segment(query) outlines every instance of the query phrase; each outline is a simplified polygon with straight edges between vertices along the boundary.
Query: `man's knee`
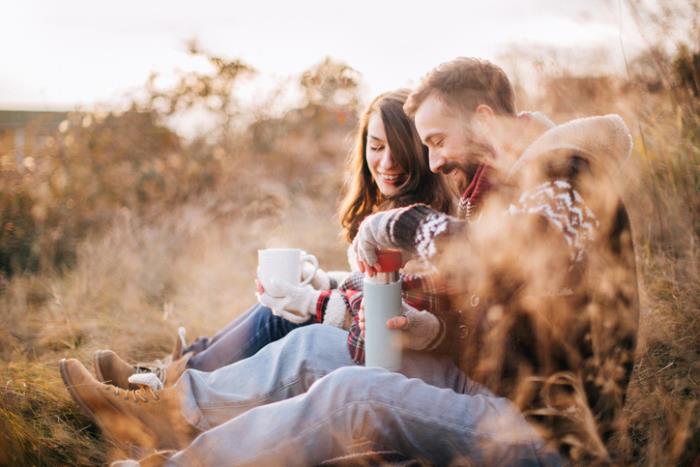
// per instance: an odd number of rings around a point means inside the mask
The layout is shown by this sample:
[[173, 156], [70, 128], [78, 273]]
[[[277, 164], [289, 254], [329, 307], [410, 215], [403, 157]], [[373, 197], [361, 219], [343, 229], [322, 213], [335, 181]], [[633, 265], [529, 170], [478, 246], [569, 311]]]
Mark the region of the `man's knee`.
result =
[[315, 392], [332, 395], [336, 401], [349, 403], [359, 401], [373, 401], [371, 394], [377, 392], [383, 383], [381, 378], [376, 378], [384, 372], [377, 369], [367, 368], [360, 366], [347, 366], [335, 370], [316, 383], [311, 389]]

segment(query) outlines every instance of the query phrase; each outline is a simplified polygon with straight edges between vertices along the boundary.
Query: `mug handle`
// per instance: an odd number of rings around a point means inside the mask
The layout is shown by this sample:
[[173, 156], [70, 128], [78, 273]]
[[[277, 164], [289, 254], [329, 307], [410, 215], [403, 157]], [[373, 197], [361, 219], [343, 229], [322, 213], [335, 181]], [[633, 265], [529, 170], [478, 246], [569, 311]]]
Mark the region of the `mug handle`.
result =
[[313, 265], [314, 269], [312, 273], [303, 281], [300, 284], [301, 286], [310, 284], [314, 277], [319, 267], [317, 258], [313, 254], [304, 253], [301, 259], [301, 263], [307, 261]]

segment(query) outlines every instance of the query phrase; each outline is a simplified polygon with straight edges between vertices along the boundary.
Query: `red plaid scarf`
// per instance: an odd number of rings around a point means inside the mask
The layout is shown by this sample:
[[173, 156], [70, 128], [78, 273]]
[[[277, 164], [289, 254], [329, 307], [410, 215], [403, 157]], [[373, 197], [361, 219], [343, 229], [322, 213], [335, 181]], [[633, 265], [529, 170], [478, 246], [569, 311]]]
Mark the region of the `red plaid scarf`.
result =
[[466, 189], [460, 198], [458, 206], [458, 210], [457, 214], [460, 219], [470, 219], [477, 208], [484, 194], [488, 192], [492, 186], [487, 176], [491, 169], [485, 164], [481, 164], [477, 169], [474, 176]]

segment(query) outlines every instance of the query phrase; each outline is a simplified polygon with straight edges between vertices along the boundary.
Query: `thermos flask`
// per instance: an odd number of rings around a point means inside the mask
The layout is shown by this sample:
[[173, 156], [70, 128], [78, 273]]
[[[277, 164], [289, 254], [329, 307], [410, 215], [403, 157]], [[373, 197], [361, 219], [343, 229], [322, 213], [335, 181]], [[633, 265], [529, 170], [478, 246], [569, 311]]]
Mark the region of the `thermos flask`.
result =
[[363, 287], [363, 291], [365, 322], [365, 367], [380, 367], [392, 371], [398, 370], [401, 366], [401, 354], [402, 350], [401, 331], [388, 329], [386, 323], [390, 318], [401, 315], [401, 283], [398, 271], [401, 266], [401, 255], [399, 251], [386, 250], [378, 252], [378, 260], [382, 270], [373, 277], [365, 276]]

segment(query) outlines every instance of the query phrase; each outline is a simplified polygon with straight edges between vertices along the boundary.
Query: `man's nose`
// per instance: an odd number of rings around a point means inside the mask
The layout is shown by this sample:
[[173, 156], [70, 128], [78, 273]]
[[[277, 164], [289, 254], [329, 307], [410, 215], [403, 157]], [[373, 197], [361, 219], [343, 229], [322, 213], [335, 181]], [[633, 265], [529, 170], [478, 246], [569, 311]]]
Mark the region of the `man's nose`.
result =
[[429, 164], [431, 172], [438, 173], [440, 169], [444, 164], [444, 160], [440, 153], [433, 150], [429, 150]]

